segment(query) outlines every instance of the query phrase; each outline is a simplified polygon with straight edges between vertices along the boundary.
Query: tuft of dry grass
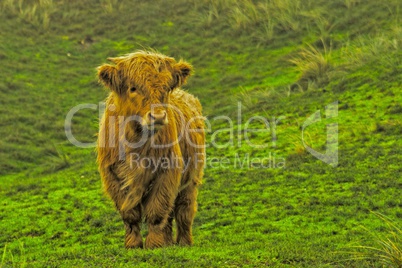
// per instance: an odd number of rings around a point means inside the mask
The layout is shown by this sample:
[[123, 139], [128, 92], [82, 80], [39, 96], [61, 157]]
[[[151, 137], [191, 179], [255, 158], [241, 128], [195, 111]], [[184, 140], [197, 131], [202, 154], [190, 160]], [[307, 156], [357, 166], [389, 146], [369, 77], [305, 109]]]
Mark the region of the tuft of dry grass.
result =
[[331, 60], [331, 49], [328, 49], [323, 41], [323, 51], [322, 51], [311, 45], [307, 45], [307, 47], [302, 49], [295, 58], [288, 60], [295, 65], [298, 72], [300, 73], [298, 81], [299, 85], [304, 89], [308, 89], [308, 87], [311, 83], [315, 83], [319, 86], [326, 83], [330, 80], [333, 69], [333, 67], [330, 62]]
[[[325, 17], [324, 10], [316, 7], [313, 8], [310, 0], [303, 1], [299, 0], [265, 0], [261, 1], [243, 0], [204, 0], [203, 4], [209, 7], [204, 15], [198, 20], [210, 26], [216, 20], [225, 21], [229, 27], [237, 31], [246, 32], [254, 31], [256, 34], [257, 39], [264, 41], [273, 39], [275, 33], [292, 32], [299, 32], [304, 29], [315, 27], [316, 21], [323, 21]], [[198, 0], [195, 6], [199, 7]]]
[[101, 4], [105, 12], [110, 14], [116, 11], [121, 9], [121, 1], [117, 0], [101, 0]]
[[388, 229], [388, 234], [384, 237], [379, 237], [378, 235], [372, 234], [374, 237], [377, 244], [376, 246], [353, 246], [357, 251], [349, 252], [353, 255], [352, 259], [367, 260], [378, 260], [388, 267], [402, 268], [402, 229], [396, 225], [393, 221], [384, 215], [380, 213], [376, 212], [372, 212], [386, 224]]
[[47, 152], [46, 153], [48, 157], [47, 156], [47, 161], [44, 165], [45, 174], [47, 172], [56, 172], [63, 169], [67, 168], [71, 166], [71, 160], [67, 153], [66, 153], [59, 147], [54, 144], [50, 144], [50, 147], [47, 148]]
[[350, 9], [354, 7], [360, 3], [360, 0], [344, 0], [344, 5], [348, 8], [346, 9]]
[[6, 0], [2, 3], [1, 8], [2, 12], [7, 12], [11, 14], [16, 15], [21, 19], [37, 27], [41, 27], [44, 29], [48, 29], [50, 25], [50, 19], [51, 15], [55, 12], [55, 5], [53, 0], [38, 0], [34, 1], [20, 0]]

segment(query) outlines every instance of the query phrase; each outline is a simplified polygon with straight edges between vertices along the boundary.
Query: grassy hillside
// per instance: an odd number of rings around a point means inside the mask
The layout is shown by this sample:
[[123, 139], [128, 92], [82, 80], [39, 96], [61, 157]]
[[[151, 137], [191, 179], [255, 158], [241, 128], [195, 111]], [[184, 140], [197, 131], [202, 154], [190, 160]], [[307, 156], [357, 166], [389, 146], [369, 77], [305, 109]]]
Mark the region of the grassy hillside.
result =
[[[366, 247], [381, 248], [381, 240], [391, 240], [401, 250], [401, 233], [389, 223], [401, 227], [402, 211], [401, 189], [402, 133], [402, 52], [401, 1], [349, 0], [320, 1], [274, 0], [129, 1], [101, 0], [68, 1], [64, 0], [5, 0], [0, 3], [0, 203], [0, 231], [1, 267], [133, 267], [241, 267], [273, 266], [278, 267], [383, 267], [385, 260]], [[198, 213], [194, 225], [195, 246], [189, 248], [173, 247], [154, 250], [125, 250], [123, 246], [123, 225], [111, 202], [103, 195], [95, 161], [94, 148], [77, 148], [67, 140], [64, 129], [66, 115], [74, 106], [84, 103], [99, 104], [108, 94], [97, 82], [95, 67], [105, 62], [106, 58], [150, 47], [177, 58], [184, 58], [195, 66], [195, 74], [185, 88], [199, 98], [210, 123], [204, 183], [200, 189]], [[99, 110], [86, 109], [78, 112], [71, 123], [75, 138], [83, 142], [95, 142], [98, 125]], [[321, 153], [326, 152], [327, 124], [338, 124], [338, 162], [335, 168], [310, 155], [305, 145]], [[337, 117], [326, 118], [324, 107], [337, 101]], [[302, 129], [306, 119], [320, 110], [321, 121]], [[260, 118], [269, 120], [268, 131], [248, 132], [247, 129], [267, 129]], [[390, 247], [390, 256], [399, 254]]]

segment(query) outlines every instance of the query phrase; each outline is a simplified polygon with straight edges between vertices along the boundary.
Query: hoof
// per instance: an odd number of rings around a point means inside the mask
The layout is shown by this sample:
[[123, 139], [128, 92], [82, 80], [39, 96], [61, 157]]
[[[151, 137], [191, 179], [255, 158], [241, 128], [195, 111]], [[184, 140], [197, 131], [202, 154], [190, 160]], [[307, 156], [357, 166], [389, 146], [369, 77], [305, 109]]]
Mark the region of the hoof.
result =
[[145, 248], [150, 249], [158, 248], [162, 247], [166, 245], [166, 243], [164, 239], [164, 235], [161, 233], [149, 233], [145, 241]]
[[143, 248], [143, 242], [141, 236], [137, 236], [135, 237], [129, 236], [131, 237], [126, 237], [125, 243], [125, 247], [128, 249], [139, 248]]
[[175, 244], [178, 244], [180, 246], [191, 246], [193, 245], [193, 241], [191, 237], [178, 237], [177, 239], [177, 243]]
[[167, 246], [173, 245], [174, 243], [173, 238], [171, 234], [164, 234], [164, 244]]

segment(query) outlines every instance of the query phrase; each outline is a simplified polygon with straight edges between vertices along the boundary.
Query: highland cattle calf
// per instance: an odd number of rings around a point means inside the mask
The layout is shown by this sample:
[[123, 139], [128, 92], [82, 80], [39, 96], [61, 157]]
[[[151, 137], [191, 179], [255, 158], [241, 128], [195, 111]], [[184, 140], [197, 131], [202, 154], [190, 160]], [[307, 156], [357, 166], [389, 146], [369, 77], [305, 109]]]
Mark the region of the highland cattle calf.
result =
[[[100, 128], [97, 147], [97, 159], [104, 189], [114, 202], [121, 216], [125, 226], [125, 247], [130, 248], [144, 247], [140, 231], [143, 218], [148, 227], [148, 234], [145, 241], [145, 248], [161, 247], [175, 243], [182, 245], [191, 245], [193, 241], [192, 236], [192, 225], [196, 210], [197, 187], [201, 184], [205, 159], [205, 147], [204, 120], [200, 103], [194, 96], [180, 89], [192, 72], [192, 66], [182, 60], [178, 61], [153, 51], [140, 51], [120, 57], [109, 58], [112, 64], [105, 64], [98, 67], [98, 79], [110, 90]], [[172, 224], [174, 218], [177, 226], [177, 237], [174, 242], [172, 231]]]

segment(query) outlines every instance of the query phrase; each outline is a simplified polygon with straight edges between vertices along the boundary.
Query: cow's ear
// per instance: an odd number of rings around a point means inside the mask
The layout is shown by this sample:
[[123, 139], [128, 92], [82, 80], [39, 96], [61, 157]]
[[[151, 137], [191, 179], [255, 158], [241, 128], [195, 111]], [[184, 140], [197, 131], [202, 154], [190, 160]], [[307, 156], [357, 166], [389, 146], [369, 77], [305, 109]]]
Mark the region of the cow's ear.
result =
[[174, 64], [173, 71], [173, 80], [172, 89], [179, 87], [183, 85], [187, 82], [188, 77], [192, 74], [193, 68], [190, 64], [181, 60], [178, 63]]
[[103, 65], [102, 65], [97, 68], [99, 81], [111, 90], [118, 92], [120, 88], [121, 84], [120, 77], [119, 78], [117, 67], [109, 64], [105, 64]]

